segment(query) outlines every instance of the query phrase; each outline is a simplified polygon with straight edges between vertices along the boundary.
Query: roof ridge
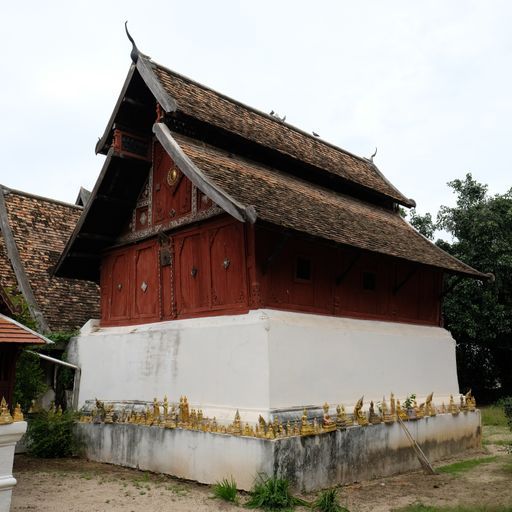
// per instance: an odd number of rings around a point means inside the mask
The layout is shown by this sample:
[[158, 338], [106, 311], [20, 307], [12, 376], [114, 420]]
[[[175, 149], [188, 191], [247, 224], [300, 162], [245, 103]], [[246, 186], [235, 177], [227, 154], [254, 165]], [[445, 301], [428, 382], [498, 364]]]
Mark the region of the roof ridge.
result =
[[62, 205], [62, 206], [66, 206], [82, 210], [84, 207], [53, 198], [51, 198], [16, 189], [11, 188], [4, 185], [0, 183], [0, 188], [3, 189], [4, 193], [8, 195], [12, 193], [18, 195], [31, 198]]

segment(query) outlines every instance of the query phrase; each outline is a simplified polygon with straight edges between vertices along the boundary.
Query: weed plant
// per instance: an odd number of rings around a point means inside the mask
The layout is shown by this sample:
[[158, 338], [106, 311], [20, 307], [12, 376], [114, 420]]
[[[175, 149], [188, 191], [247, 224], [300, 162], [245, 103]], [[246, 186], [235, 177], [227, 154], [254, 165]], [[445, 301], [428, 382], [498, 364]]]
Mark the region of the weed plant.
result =
[[230, 480], [226, 478], [220, 481], [215, 483], [212, 490], [215, 497], [221, 499], [225, 501], [236, 503], [238, 502], [237, 489], [237, 485], [232, 476]]
[[321, 492], [320, 494], [313, 504], [312, 506], [314, 510], [321, 512], [350, 512], [346, 508], [341, 506], [338, 499], [337, 490], [335, 489], [331, 489]]
[[286, 511], [293, 510], [296, 505], [308, 505], [305, 501], [293, 496], [290, 492], [288, 480], [275, 477], [268, 477], [265, 475], [260, 475], [251, 492], [251, 496], [246, 504], [247, 508], [260, 508], [267, 511], [281, 510]]

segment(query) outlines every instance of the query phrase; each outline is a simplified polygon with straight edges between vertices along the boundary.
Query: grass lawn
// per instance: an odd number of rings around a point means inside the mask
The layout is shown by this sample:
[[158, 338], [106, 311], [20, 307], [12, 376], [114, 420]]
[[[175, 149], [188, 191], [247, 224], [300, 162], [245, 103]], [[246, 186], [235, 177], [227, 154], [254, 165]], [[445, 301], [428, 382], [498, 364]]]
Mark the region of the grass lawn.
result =
[[506, 427], [508, 426], [506, 417], [503, 408], [495, 405], [489, 405], [481, 408], [482, 424], [485, 426], [493, 426]]

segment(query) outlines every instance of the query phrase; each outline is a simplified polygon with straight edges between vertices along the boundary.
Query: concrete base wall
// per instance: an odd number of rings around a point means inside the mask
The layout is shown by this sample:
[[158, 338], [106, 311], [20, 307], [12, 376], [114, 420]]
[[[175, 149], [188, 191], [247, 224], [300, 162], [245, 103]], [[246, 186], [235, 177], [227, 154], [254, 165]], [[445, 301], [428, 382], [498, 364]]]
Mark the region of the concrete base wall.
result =
[[[129, 424], [94, 424], [80, 423], [76, 428], [85, 445], [87, 457], [93, 460], [164, 473], [209, 484], [233, 475], [240, 489], [250, 490], [258, 473], [287, 477], [295, 488], [308, 491], [414, 470], [421, 467], [399, 423], [355, 427], [319, 435], [283, 438], [274, 440], [209, 433], [180, 429], [167, 429]], [[457, 415], [445, 414], [408, 422], [406, 425], [429, 459], [434, 461], [468, 449], [480, 447], [481, 440], [480, 412], [476, 411]]]
[[419, 404], [425, 396], [434, 391], [434, 403], [448, 402], [450, 394], [458, 394], [454, 340], [444, 328], [344, 318], [269, 310], [255, 310], [247, 314], [171, 321], [136, 326], [99, 328], [90, 322], [70, 345], [68, 359], [82, 368], [79, 398], [79, 406], [94, 398], [114, 402], [152, 401], [155, 396], [161, 400], [165, 394], [175, 403], [181, 395], [186, 395], [192, 407], [202, 409], [207, 416], [230, 422], [238, 408], [244, 421], [255, 422], [260, 414], [266, 419], [305, 406], [319, 406], [327, 401], [332, 406], [342, 402], [349, 410], [363, 393], [367, 402], [381, 400], [392, 391], [399, 400], [412, 393], [417, 394]]

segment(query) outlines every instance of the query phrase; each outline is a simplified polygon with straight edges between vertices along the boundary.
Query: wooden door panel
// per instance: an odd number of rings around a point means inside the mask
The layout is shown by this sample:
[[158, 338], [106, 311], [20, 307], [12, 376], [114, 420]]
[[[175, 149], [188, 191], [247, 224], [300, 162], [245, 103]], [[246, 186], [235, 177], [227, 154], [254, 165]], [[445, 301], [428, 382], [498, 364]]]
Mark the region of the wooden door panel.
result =
[[124, 320], [130, 318], [130, 288], [131, 264], [128, 251], [112, 254], [112, 262], [110, 296], [110, 320]]
[[211, 282], [211, 294], [212, 308], [218, 308], [228, 306], [234, 306], [246, 303], [247, 295], [245, 273], [246, 269], [243, 232], [243, 226], [239, 223], [234, 223], [209, 231]]
[[155, 241], [150, 244], [140, 247], [136, 247], [134, 253], [134, 303], [133, 318], [159, 318], [159, 276], [158, 271], [159, 267], [158, 256], [158, 247]]
[[208, 309], [209, 305], [209, 269], [207, 253], [207, 238], [201, 233], [196, 233], [176, 240], [176, 255], [177, 291], [177, 302], [178, 314], [183, 313], [189, 313]]

